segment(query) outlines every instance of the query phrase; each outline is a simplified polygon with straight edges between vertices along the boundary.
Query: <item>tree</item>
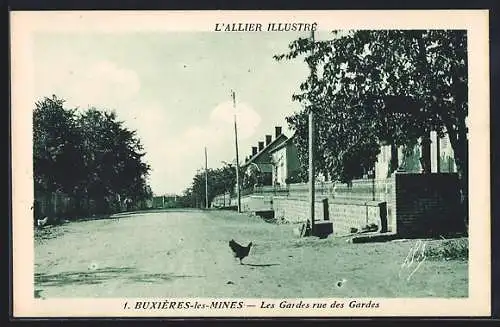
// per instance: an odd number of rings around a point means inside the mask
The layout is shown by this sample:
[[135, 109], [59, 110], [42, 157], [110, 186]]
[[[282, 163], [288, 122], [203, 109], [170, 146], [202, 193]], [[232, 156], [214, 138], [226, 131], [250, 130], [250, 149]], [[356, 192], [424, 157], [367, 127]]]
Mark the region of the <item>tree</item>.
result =
[[[467, 129], [465, 123], [468, 109], [467, 96], [467, 43], [466, 32], [457, 30], [408, 31], [398, 30], [361, 31], [333, 32], [332, 40], [312, 42], [308, 39], [299, 38], [291, 43], [289, 53], [275, 56], [276, 60], [291, 59], [303, 55], [312, 72], [308, 79], [300, 85], [301, 93], [293, 95], [293, 100], [306, 102], [305, 110], [287, 118], [288, 123], [297, 132], [300, 156], [305, 157], [304, 141], [307, 137], [307, 110], [312, 107], [318, 117], [317, 154], [325, 166], [319, 167], [319, 172], [332, 169], [344, 170], [354, 162], [360, 162], [359, 166], [366, 166], [375, 159], [377, 143], [383, 142], [406, 145], [421, 137], [425, 140], [432, 129], [441, 135], [447, 131], [454, 151], [459, 175], [462, 181], [466, 181], [468, 168], [467, 153]], [[347, 178], [353, 173], [344, 172]], [[362, 163], [363, 158], [371, 158]]]
[[194, 207], [196, 206], [196, 202], [195, 204], [194, 200], [192, 188], [192, 187], [189, 187], [185, 190], [184, 191], [179, 200], [180, 206], [185, 207]]
[[[300, 86], [301, 93], [292, 95], [293, 100], [305, 102], [305, 110], [287, 118], [288, 123], [296, 132], [299, 154], [303, 162], [307, 155], [307, 109], [315, 110], [317, 128], [315, 156], [319, 165], [318, 172], [332, 173], [345, 179], [354, 178], [358, 172], [376, 161], [377, 146], [382, 142], [398, 145], [410, 145], [420, 138], [426, 146], [429, 141], [429, 132], [433, 130], [442, 135], [445, 131], [450, 139], [461, 184], [462, 198], [467, 213], [468, 149], [466, 119], [468, 114], [467, 89], [467, 33], [461, 30], [363, 30], [359, 31], [334, 31], [331, 40], [313, 42], [309, 39], [300, 38], [290, 43], [288, 53], [274, 56], [275, 60], [292, 59], [305, 54], [305, 61], [311, 69], [311, 74]], [[430, 153], [423, 150], [424, 163], [428, 161]]]
[[75, 110], [64, 109], [64, 100], [57, 98], [55, 95], [50, 98], [46, 98], [35, 103], [35, 108], [33, 112], [33, 142], [34, 184], [36, 192], [51, 192], [60, 191], [68, 193], [72, 193], [77, 189], [79, 184], [85, 177], [84, 167], [82, 163], [82, 154], [80, 146], [82, 139], [75, 116]]
[[[236, 171], [234, 165], [224, 162], [224, 164], [221, 168], [207, 170], [208, 180], [208, 203], [210, 204], [217, 195], [229, 193], [233, 195], [233, 191], [236, 184]], [[195, 207], [205, 206], [206, 201], [205, 182], [205, 169], [199, 169], [193, 178], [192, 184], [184, 193], [185, 200], [184, 203], [189, 203]], [[240, 179], [242, 175], [240, 171]]]
[[139, 201], [149, 197], [146, 180], [150, 169], [149, 165], [142, 161], [144, 154], [143, 147], [135, 132], [130, 130], [123, 126], [123, 122], [117, 120], [116, 113], [90, 108], [78, 117], [79, 123], [84, 141], [82, 145], [84, 155], [84, 161], [87, 173], [86, 190], [91, 198], [104, 200], [117, 194], [122, 198], [129, 198], [134, 201]]
[[64, 101], [54, 96], [36, 102], [33, 118], [33, 145], [35, 194], [48, 193], [59, 191], [66, 193], [76, 199], [76, 211], [84, 208], [88, 200], [93, 200], [100, 204], [98, 210], [102, 212], [110, 210], [110, 202], [116, 201], [119, 197], [123, 199], [128, 198], [136, 202], [150, 198], [152, 193], [147, 183], [147, 178], [150, 168], [148, 164], [143, 161], [144, 153], [141, 143], [135, 132], [126, 128], [122, 122], [117, 120], [116, 113], [92, 108], [80, 113], [75, 109], [64, 109]]

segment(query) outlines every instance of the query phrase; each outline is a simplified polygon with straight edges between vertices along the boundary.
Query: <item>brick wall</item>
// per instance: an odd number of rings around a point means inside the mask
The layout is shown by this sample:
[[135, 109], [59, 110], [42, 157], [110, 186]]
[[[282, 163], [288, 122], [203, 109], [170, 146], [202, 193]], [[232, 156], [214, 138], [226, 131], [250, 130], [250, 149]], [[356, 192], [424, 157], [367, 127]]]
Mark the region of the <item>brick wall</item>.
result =
[[458, 178], [457, 174], [451, 173], [415, 174], [400, 173], [396, 175], [395, 182], [396, 192], [395, 201], [397, 228], [398, 235], [405, 237], [427, 235], [434, 233], [464, 231], [463, 218], [460, 211], [460, 200]]

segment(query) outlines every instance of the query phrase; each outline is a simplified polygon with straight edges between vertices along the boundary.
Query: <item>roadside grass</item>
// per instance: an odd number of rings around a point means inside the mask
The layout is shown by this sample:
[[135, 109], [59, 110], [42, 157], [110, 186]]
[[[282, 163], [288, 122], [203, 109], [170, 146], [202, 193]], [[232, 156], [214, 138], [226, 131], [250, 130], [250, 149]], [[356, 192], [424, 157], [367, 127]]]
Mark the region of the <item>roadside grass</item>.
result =
[[469, 252], [468, 242], [468, 238], [460, 238], [456, 239], [444, 239], [440, 242], [434, 244], [427, 248], [426, 252], [426, 256], [434, 260], [467, 260]]

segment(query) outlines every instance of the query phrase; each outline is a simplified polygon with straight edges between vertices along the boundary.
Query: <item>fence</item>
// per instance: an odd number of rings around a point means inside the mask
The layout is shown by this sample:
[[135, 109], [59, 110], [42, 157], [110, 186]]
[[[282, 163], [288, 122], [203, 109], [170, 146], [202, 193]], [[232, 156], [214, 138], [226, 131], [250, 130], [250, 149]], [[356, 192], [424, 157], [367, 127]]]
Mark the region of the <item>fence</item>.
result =
[[[293, 184], [280, 185], [272, 186], [262, 186], [254, 187], [252, 194], [260, 194], [271, 195], [269, 194], [278, 195], [295, 195], [300, 194], [306, 196], [309, 191], [309, 183], [295, 183]], [[320, 182], [315, 184], [315, 194], [330, 194], [333, 189], [334, 183], [330, 182]]]
[[[372, 201], [383, 200], [388, 192], [388, 188], [391, 184], [391, 179], [358, 179], [348, 183], [323, 182], [315, 183], [315, 196], [331, 196], [335, 198], [347, 200], [361, 200]], [[298, 197], [308, 197], [309, 191], [309, 183], [298, 183], [276, 186], [266, 186], [254, 187], [252, 192], [246, 192], [245, 196], [251, 194], [258, 195], [278, 195]]]
[[115, 197], [103, 198], [100, 202], [93, 199], [85, 198], [78, 199], [61, 192], [46, 193], [36, 192], [34, 202], [34, 220], [39, 219], [47, 216], [55, 218], [62, 217], [68, 218], [73, 217], [100, 214], [110, 214], [128, 210], [144, 209], [149, 207], [148, 201], [139, 201], [128, 206], [123, 202], [118, 201]]
[[220, 195], [219, 195], [215, 197], [214, 198], [212, 201], [211, 206], [215, 208], [219, 208], [228, 207], [232, 206], [232, 203], [235, 203], [235, 201], [231, 199], [231, 195], [228, 193]]

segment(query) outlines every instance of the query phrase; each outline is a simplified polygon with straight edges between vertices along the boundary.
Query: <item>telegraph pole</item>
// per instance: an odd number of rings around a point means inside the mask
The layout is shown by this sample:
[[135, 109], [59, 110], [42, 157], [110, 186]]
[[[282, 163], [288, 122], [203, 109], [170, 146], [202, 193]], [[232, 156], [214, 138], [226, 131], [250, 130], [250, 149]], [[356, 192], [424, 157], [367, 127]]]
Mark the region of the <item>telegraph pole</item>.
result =
[[208, 197], [208, 176], [207, 159], [207, 148], [205, 145], [205, 188], [206, 200], [205, 202], [206, 206], [205, 206], [207, 210], [209, 208]]
[[[309, 184], [310, 206], [311, 235], [315, 235], [315, 171], [313, 154], [314, 130], [314, 116], [312, 108], [312, 103], [310, 103], [308, 114], [308, 124], [309, 134], [308, 141], [309, 149], [308, 147], [309, 159]], [[314, 31], [311, 31], [311, 37], [313, 43], [314, 41]], [[315, 75], [315, 68], [311, 67], [311, 73]], [[310, 51], [314, 54], [314, 49]]]
[[233, 90], [231, 91], [232, 95], [234, 114], [234, 123], [235, 141], [236, 163], [236, 174], [237, 196], [237, 212], [241, 214], [241, 200], [240, 189], [239, 168], [239, 163], [238, 146], [237, 125], [236, 112], [236, 108], [235, 93]]

